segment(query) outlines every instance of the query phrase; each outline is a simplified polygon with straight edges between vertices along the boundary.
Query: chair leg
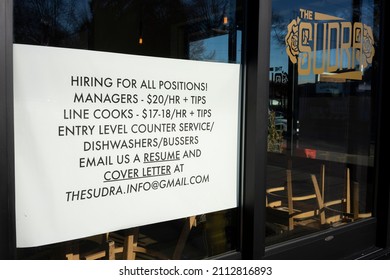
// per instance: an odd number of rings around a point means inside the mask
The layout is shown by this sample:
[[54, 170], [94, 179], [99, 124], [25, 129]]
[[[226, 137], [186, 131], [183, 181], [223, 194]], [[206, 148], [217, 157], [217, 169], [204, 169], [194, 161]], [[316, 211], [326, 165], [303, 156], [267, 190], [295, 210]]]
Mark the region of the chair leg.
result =
[[288, 169], [286, 170], [287, 174], [287, 192], [288, 206], [289, 216], [289, 220], [288, 224], [289, 230], [293, 230], [294, 228], [294, 219], [292, 216], [292, 215], [294, 212], [293, 202], [292, 183], [292, 176], [291, 169]]
[[124, 242], [123, 259], [126, 260], [135, 260], [136, 256], [136, 255], [133, 248], [134, 248], [134, 235], [128, 235], [127, 237], [126, 235]]
[[316, 197], [320, 213], [320, 221], [322, 225], [326, 223], [324, 208], [324, 205], [323, 200], [321, 196], [320, 190], [318, 184], [316, 176], [312, 174], [311, 176], [314, 188], [316, 195]]
[[347, 213], [351, 213], [351, 196], [350, 191], [351, 193], [350, 180], [350, 169], [348, 168], [346, 169], [346, 173], [345, 196], [346, 200], [345, 211]]
[[107, 259], [110, 260], [115, 260], [115, 242], [111, 240], [108, 240], [106, 243], [106, 249]]

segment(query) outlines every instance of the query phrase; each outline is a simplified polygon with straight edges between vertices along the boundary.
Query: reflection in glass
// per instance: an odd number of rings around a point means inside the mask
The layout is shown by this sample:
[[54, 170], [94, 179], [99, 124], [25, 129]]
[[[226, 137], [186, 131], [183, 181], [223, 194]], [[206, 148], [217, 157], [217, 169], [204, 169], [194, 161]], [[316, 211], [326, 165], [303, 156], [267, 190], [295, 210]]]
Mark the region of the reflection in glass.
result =
[[224, 0], [218, 0], [208, 1], [204, 0], [190, 1], [186, 0], [166, 1], [149, 0], [141, 1], [137, 0], [133, 1], [117, 0], [113, 1], [101, 0], [24, 0], [15, 0], [14, 11], [14, 39], [17, 43], [85, 49], [155, 56], [189, 59], [191, 55], [195, 59], [205, 59], [236, 63], [240, 60], [241, 38], [237, 33], [242, 24], [241, 7], [240, 1]]
[[373, 170], [375, 138], [374, 114], [376, 92], [373, 77], [375, 70], [375, 50], [378, 46], [378, 18], [377, 1], [353, 0], [337, 1], [329, 0], [307, 1], [290, 1], [274, 0], [272, 17], [269, 115], [267, 192], [267, 244], [272, 244], [331, 227], [337, 227], [372, 216]]
[[[171, 58], [214, 61], [233, 63], [241, 63], [241, 45], [242, 13], [241, 1], [231, 0], [161, 0], [14, 0], [14, 43], [83, 49]], [[99, 258], [114, 259], [199, 259], [218, 255], [237, 248], [237, 238], [238, 226], [236, 208], [214, 213], [210, 213], [141, 227], [134, 229], [126, 229], [72, 241], [29, 249], [18, 249], [18, 259], [95, 259]], [[148, 209], [139, 209], [143, 213], [147, 213]], [[174, 207], [173, 204], [164, 207]]]

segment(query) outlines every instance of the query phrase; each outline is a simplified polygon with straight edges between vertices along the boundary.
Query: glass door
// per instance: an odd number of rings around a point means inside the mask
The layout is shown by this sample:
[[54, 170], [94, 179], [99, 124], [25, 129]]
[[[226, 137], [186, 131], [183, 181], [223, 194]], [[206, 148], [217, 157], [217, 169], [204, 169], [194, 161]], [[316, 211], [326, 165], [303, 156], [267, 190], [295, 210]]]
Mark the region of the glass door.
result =
[[[376, 87], [376, 55], [379, 39], [379, 18], [378, 1], [370, 0], [343, 0], [293, 1], [273, 0], [269, 81], [269, 94], [268, 155], [266, 195], [266, 246], [278, 246], [282, 244], [321, 233], [333, 233], [337, 229], [346, 228], [350, 225], [370, 220], [374, 215], [374, 157], [376, 128], [376, 98], [378, 93]], [[335, 235], [329, 234], [328, 239], [333, 239]]]

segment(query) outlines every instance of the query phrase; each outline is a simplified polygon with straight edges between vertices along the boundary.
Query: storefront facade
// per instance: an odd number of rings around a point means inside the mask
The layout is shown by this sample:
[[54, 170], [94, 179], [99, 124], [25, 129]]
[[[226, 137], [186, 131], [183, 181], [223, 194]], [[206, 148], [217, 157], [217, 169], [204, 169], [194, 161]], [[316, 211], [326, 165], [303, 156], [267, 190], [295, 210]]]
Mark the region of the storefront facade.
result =
[[385, 105], [388, 98], [383, 92], [383, 76], [385, 56], [385, 1], [270, 1], [217, 0], [213, 1], [74, 1], [70, 0], [24, 1], [15, 0], [1, 2], [0, 32], [3, 44], [0, 49], [1, 123], [0, 255], [2, 259], [332, 259], [384, 258], [388, 253], [390, 244], [390, 187], [386, 177]]

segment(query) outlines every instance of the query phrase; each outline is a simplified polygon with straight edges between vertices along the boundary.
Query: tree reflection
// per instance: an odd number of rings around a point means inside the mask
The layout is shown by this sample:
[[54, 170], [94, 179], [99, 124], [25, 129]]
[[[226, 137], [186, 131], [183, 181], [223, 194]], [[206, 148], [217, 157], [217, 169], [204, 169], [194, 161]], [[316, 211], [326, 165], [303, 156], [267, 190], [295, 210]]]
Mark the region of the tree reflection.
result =
[[91, 18], [91, 13], [89, 7], [89, 0], [82, 1], [78, 0], [15, 0], [14, 3], [15, 32], [14, 33], [16, 42], [22, 43], [44, 45], [61, 45], [65, 41], [70, 41], [81, 32], [87, 29]]
[[[229, 1], [223, 0], [199, 0], [197, 1], [186, 1], [189, 9], [192, 10], [193, 18], [189, 22], [191, 23], [190, 28], [192, 32], [190, 32], [194, 37], [198, 36], [203, 37], [205, 36], [210, 37], [228, 32], [228, 27], [224, 22], [224, 17], [228, 17], [229, 7]], [[231, 22], [229, 26], [233, 26], [233, 22]], [[200, 38], [193, 38], [196, 40]], [[232, 21], [232, 18], [229, 19]]]
[[[165, 57], [188, 58], [200, 60], [214, 60], [219, 47], [206, 45], [205, 40], [223, 35], [229, 38], [229, 46], [235, 46], [235, 40], [236, 25], [235, 18], [236, 0], [14, 0], [14, 39], [16, 43], [75, 48]], [[219, 44], [224, 44], [222, 51], [226, 48], [226, 40]], [[138, 42], [142, 36], [142, 45]]]

